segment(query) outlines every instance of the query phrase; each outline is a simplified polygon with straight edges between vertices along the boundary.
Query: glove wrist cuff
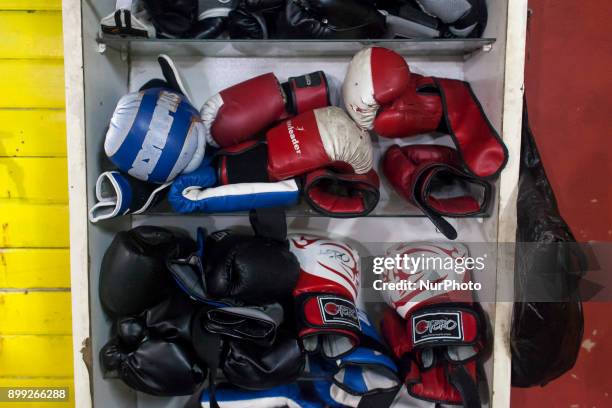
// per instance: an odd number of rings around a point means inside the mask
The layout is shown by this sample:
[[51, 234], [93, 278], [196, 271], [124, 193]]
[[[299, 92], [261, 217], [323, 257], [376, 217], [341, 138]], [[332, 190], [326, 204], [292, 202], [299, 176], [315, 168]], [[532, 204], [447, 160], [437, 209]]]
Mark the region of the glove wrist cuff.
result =
[[342, 296], [332, 294], [316, 293], [308, 293], [296, 297], [296, 308], [299, 314], [299, 321], [302, 327], [311, 329], [330, 330], [342, 330], [356, 333], [358, 335], [361, 331], [360, 324], [357, 313], [357, 309], [354, 302]]
[[422, 348], [429, 348], [439, 346], [465, 346], [474, 345], [480, 342], [480, 337], [482, 321], [482, 316], [473, 308], [466, 306], [450, 306], [443, 305], [439, 306], [432, 306], [421, 309], [413, 313], [408, 317], [407, 324], [408, 339], [414, 349]]

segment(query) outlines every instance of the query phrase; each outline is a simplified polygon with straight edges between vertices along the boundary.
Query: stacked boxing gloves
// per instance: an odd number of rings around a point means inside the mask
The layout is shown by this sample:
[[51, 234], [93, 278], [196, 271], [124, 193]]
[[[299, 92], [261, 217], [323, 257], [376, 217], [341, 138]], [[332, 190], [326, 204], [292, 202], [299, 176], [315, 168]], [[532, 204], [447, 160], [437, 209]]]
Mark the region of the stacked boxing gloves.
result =
[[487, 23], [487, 9], [484, 0], [418, 0], [414, 1], [330, 0], [118, 0], [115, 11], [101, 20], [102, 33], [114, 35], [150, 38], [188, 38], [211, 39], [216, 38], [247, 39], [291, 39], [295, 38], [310, 39], [338, 39], [450, 37], [480, 37]]
[[166, 265], [167, 257], [183, 257], [193, 250], [194, 243], [188, 238], [159, 227], [143, 226], [117, 234], [104, 256], [100, 272], [99, 296], [103, 308], [114, 320], [110, 339], [100, 351], [101, 368], [106, 375], [113, 372], [129, 386], [139, 391], [155, 395], [190, 395], [205, 378], [205, 367], [198, 360], [192, 346], [190, 333], [193, 315], [197, 312], [197, 305], [173, 287]]
[[239, 5], [239, 0], [117, 0], [115, 11], [101, 20], [101, 29], [104, 34], [115, 36], [123, 36], [153, 38], [185, 38], [212, 39], [224, 36], [226, 32], [244, 24], [239, 21], [235, 21], [230, 15]]
[[[264, 74], [228, 88], [211, 97], [204, 105], [201, 111], [210, 144], [222, 148], [215, 156], [218, 178], [211, 178], [208, 172], [201, 177], [198, 172], [179, 177], [171, 187], [169, 199], [174, 209], [180, 212], [202, 211], [206, 212], [250, 210], [254, 208], [291, 206], [296, 203], [301, 192], [314, 210], [333, 216], [352, 216], [367, 215], [376, 205], [379, 198], [379, 182], [377, 174], [372, 169], [372, 146], [367, 133], [359, 129], [341, 109], [329, 106], [331, 87], [325, 74], [319, 71], [298, 77], [293, 77], [281, 85], [273, 74]], [[256, 140], [262, 132], [266, 132], [264, 142]], [[262, 103], [256, 105], [251, 102], [256, 99]]]
[[373, 47], [361, 51], [354, 56], [349, 66], [342, 90], [346, 109], [358, 125], [365, 129], [373, 130], [382, 137], [407, 137], [429, 132], [440, 132], [450, 135], [455, 144], [456, 150], [440, 146], [392, 146], [384, 155], [382, 165], [384, 174], [398, 193], [423, 211], [448, 239], [455, 239], [458, 233], [441, 216], [459, 217], [486, 213], [491, 196], [490, 187], [486, 180], [497, 177], [507, 162], [507, 149], [485, 115], [469, 84], [458, 80], [424, 77], [410, 72], [407, 64], [401, 56], [388, 49]]
[[287, 318], [291, 293], [298, 279], [299, 269], [298, 262], [288, 248], [284, 214], [259, 212], [252, 214], [251, 220], [256, 234], [252, 235], [229, 230], [218, 231], [205, 237], [203, 229], [199, 231], [199, 249], [188, 257], [171, 259], [168, 265], [176, 281], [189, 296], [205, 305], [195, 318], [192, 333], [193, 344], [199, 356], [210, 369], [210, 394], [214, 401], [217, 370], [222, 370], [225, 378], [235, 386], [251, 390], [267, 389], [293, 381], [300, 375], [304, 367], [304, 357], [297, 341], [292, 319]]
[[296, 234], [289, 236], [290, 248], [300, 262], [300, 276], [294, 291], [299, 339], [304, 350], [308, 353], [309, 373], [313, 378], [320, 378], [315, 384], [318, 396], [330, 405], [356, 407], [367, 400], [380, 398], [383, 393], [392, 399], [398, 389], [397, 368], [392, 360], [386, 356], [387, 350], [381, 339], [364, 312], [358, 309], [360, 285], [360, 260], [358, 252], [344, 242], [313, 236]]
[[98, 203], [91, 208], [89, 216], [91, 222], [127, 214], [139, 214], [157, 204], [163, 196], [172, 179], [181, 173], [188, 173], [198, 169], [203, 160], [206, 145], [205, 130], [197, 111], [190, 103], [188, 93], [172, 60], [167, 55], [160, 55], [158, 59], [165, 80], [154, 79], [143, 85], [139, 91], [127, 94], [120, 99], [115, 109], [105, 138], [104, 149], [107, 156], [118, 169], [104, 172], [97, 179], [95, 193]]
[[302, 190], [307, 201], [315, 210], [331, 216], [345, 217], [367, 215], [376, 205], [379, 198], [379, 183], [378, 176], [372, 168], [372, 146], [368, 133], [358, 128], [352, 120], [338, 107], [325, 107], [304, 112], [281, 123], [267, 132], [265, 142], [252, 142], [240, 144], [226, 149], [219, 153], [219, 181], [221, 185], [245, 182], [271, 182], [300, 178]]
[[[382, 296], [391, 308], [385, 314], [381, 323], [382, 332], [396, 358], [400, 362], [407, 393], [397, 394], [398, 404], [415, 405], [434, 408], [441, 404], [461, 405], [467, 408], [481, 407], [479, 392], [480, 373], [479, 364], [487, 342], [487, 327], [484, 314], [478, 303], [474, 303], [471, 292], [459, 289], [454, 285], [442, 286], [446, 281], [458, 284], [469, 284], [471, 279], [469, 270], [462, 273], [453, 265], [466, 265], [462, 262], [469, 256], [467, 248], [459, 244], [433, 243], [399, 244], [387, 251], [387, 257], [404, 257], [423, 260], [420, 264], [407, 261], [406, 265], [421, 265], [415, 270], [392, 269], [386, 272], [382, 280], [389, 285]], [[421, 286], [426, 283], [433, 286], [429, 290]], [[416, 288], [410, 288], [406, 282], [414, 284]], [[433, 289], [438, 284], [438, 290]]]

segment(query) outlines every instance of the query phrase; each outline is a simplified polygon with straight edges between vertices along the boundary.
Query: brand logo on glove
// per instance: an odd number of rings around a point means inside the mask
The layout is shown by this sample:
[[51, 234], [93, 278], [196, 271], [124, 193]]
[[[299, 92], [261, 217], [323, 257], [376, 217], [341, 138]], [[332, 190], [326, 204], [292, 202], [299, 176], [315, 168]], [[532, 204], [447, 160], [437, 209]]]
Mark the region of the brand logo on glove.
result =
[[336, 297], [325, 296], [318, 298], [318, 301], [321, 313], [322, 320], [324, 324], [336, 324], [349, 325], [360, 329], [359, 319], [358, 318], [356, 309], [353, 303], [344, 299]]
[[297, 154], [300, 155], [302, 154], [300, 147], [300, 143], [295, 134], [295, 131], [303, 131], [303, 128], [297, 127], [296, 129], [293, 125], [291, 120], [287, 121], [287, 127], [289, 136], [294, 149]]
[[438, 312], [436, 313], [428, 313], [416, 314], [412, 316], [413, 340], [414, 344], [430, 341], [449, 340], [463, 340], [463, 332], [460, 312]]

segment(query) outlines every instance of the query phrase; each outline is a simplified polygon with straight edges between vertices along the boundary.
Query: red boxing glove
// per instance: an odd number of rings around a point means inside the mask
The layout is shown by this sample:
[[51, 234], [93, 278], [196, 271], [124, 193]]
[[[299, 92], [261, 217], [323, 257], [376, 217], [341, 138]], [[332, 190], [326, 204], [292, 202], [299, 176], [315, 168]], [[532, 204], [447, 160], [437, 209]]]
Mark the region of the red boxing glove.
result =
[[325, 215], [339, 218], [365, 216], [375, 208], [380, 198], [380, 182], [376, 171], [372, 168], [368, 173], [360, 174], [339, 173], [327, 168], [310, 172], [305, 178], [303, 185], [303, 191], [306, 202], [316, 211]]
[[337, 107], [326, 107], [305, 112], [281, 123], [267, 132], [267, 149], [260, 149], [256, 152], [252, 151], [253, 143], [249, 142], [227, 149], [233, 153], [220, 165], [221, 180], [264, 181], [277, 181], [303, 175], [322, 168], [331, 168], [342, 173], [367, 174], [372, 168], [373, 154], [371, 141], [368, 133], [358, 128], [342, 109]]
[[319, 237], [300, 235], [295, 234], [288, 237], [291, 252], [297, 257], [301, 269], [297, 284], [293, 292], [295, 298], [298, 321], [299, 338], [304, 350], [310, 353], [319, 353], [328, 358], [340, 357], [352, 351], [358, 346], [361, 331], [356, 306], [360, 285], [360, 261], [358, 253], [345, 243]]
[[376, 115], [381, 107], [391, 103], [406, 92], [409, 87], [411, 74], [408, 66], [403, 57], [394, 51], [380, 47], [370, 47], [362, 50], [355, 54], [349, 65], [342, 88], [342, 94], [346, 110], [352, 118], [361, 128], [369, 130], [373, 128]]
[[208, 132], [207, 139], [209, 144], [219, 147], [228, 147], [256, 137], [258, 133], [264, 130], [278, 121], [309, 110], [330, 105], [329, 86], [325, 75], [322, 70], [301, 76], [289, 78], [288, 82], [280, 84], [274, 74], [270, 73], [258, 76], [230, 87], [211, 97], [203, 106], [200, 112], [205, 126]]
[[428, 132], [438, 131], [450, 135], [453, 139], [460, 158], [466, 171], [477, 177], [486, 178], [495, 178], [505, 166], [508, 158], [507, 149], [486, 116], [469, 83], [458, 80], [420, 76], [412, 73], [412, 80], [409, 88], [392, 103], [384, 107], [374, 121], [374, 131], [384, 137], [406, 137]]
[[382, 164], [384, 174], [396, 191], [403, 197], [424, 212], [438, 229], [449, 239], [454, 239], [458, 236], [455, 230], [442, 216], [459, 217], [472, 216], [486, 213], [491, 197], [491, 188], [490, 184], [463, 171], [459, 164], [457, 153], [454, 149], [445, 146], [435, 145], [412, 145], [401, 147], [393, 145], [384, 154]]
[[[471, 408], [480, 407], [477, 361], [484, 348], [487, 330], [482, 309], [474, 303], [470, 290], [458, 290], [453, 287], [431, 290], [420, 288], [421, 283], [442, 284], [448, 281], [465, 284], [470, 282], [470, 270], [464, 269], [462, 273], [456, 266], [464, 265], [469, 253], [465, 246], [458, 244], [432, 243], [406, 243], [389, 249], [386, 254], [390, 259], [399, 255], [402, 259], [422, 261], [420, 265], [407, 261], [414, 268], [409, 270], [397, 269], [387, 270], [383, 278], [384, 283], [396, 285], [404, 283], [404, 287], [385, 290], [382, 294], [385, 300], [393, 309], [386, 312], [381, 323], [381, 330], [396, 358], [400, 361], [409, 396], [403, 396], [419, 406], [427, 407], [422, 401], [430, 401], [433, 408], [440, 404], [456, 404]], [[449, 258], [453, 260], [451, 270], [429, 264], [447, 266]], [[415, 287], [411, 288], [405, 282], [415, 283]]]

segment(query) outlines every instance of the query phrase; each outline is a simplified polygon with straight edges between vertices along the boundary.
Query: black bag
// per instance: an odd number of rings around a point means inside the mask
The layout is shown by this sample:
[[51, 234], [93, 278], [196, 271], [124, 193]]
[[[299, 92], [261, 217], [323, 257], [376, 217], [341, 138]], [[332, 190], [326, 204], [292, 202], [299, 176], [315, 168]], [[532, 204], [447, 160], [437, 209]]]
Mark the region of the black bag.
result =
[[511, 333], [512, 373], [512, 385], [519, 387], [543, 385], [555, 379], [573, 367], [578, 355], [583, 333], [583, 316], [581, 300], [578, 291], [578, 285], [582, 274], [586, 269], [585, 257], [566, 223], [559, 213], [555, 197], [543, 167], [528, 121], [527, 108], [525, 103], [523, 122], [519, 188], [517, 203], [517, 223], [515, 266], [515, 300]]

